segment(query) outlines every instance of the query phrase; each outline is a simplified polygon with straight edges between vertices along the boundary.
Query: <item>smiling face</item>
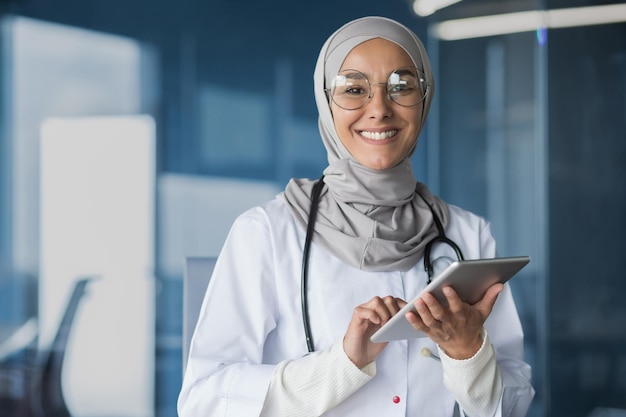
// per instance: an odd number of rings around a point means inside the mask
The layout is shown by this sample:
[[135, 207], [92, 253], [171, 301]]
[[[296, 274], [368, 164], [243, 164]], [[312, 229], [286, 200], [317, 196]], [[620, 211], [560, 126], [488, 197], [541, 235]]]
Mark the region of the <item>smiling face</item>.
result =
[[356, 70], [366, 75], [372, 84], [372, 96], [364, 106], [355, 110], [347, 110], [340, 107], [332, 100], [330, 104], [335, 128], [343, 144], [357, 162], [370, 169], [381, 170], [395, 166], [407, 156], [415, 144], [421, 125], [421, 118], [423, 103], [410, 107], [401, 106], [388, 98], [386, 91], [386, 82], [392, 72], [398, 68], [414, 66], [413, 62], [407, 53], [398, 45], [385, 39], [375, 38], [357, 45], [346, 57], [340, 70]]

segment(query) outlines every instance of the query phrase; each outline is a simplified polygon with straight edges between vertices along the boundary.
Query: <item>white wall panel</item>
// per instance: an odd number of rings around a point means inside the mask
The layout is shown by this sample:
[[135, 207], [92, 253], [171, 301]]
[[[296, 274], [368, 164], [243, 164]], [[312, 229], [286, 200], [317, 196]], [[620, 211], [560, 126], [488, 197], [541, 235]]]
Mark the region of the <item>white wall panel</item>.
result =
[[54, 336], [75, 281], [82, 276], [96, 276], [100, 277], [88, 286], [87, 294], [80, 305], [67, 350], [63, 379], [63, 391], [73, 416], [151, 416], [154, 402], [154, 375], [155, 283], [154, 276], [155, 125], [148, 116], [125, 116], [64, 119], [49, 119], [44, 123], [41, 134], [41, 258], [40, 297], [41, 343], [44, 348]]

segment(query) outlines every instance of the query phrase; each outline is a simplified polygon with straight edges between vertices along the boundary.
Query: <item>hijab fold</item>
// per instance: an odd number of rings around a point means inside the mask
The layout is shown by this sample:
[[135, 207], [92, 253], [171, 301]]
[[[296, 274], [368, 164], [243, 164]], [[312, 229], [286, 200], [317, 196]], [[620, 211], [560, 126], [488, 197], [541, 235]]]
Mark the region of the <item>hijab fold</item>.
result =
[[[431, 67], [423, 45], [412, 31], [395, 21], [380, 17], [365, 17], [348, 23], [334, 33], [324, 44], [318, 59], [314, 75], [315, 95], [319, 113], [319, 124], [320, 133], [328, 154], [329, 165], [324, 171], [324, 187], [319, 201], [318, 212], [313, 237], [314, 241], [351, 266], [368, 271], [409, 270], [422, 257], [426, 244], [438, 234], [433, 217], [433, 210], [445, 228], [448, 222], [448, 209], [446, 203], [430, 193], [426, 186], [415, 180], [409, 158], [414, 151], [416, 144], [398, 165], [384, 170], [372, 170], [358, 163], [343, 145], [335, 129], [329, 104], [325, 90], [327, 81], [337, 73], [348, 53], [358, 44], [374, 38], [384, 38], [401, 46], [425, 75], [429, 90], [424, 102], [421, 124], [425, 122], [434, 89]], [[314, 180], [302, 179], [291, 179], [281, 196], [299, 223], [305, 228], [309, 217]]]

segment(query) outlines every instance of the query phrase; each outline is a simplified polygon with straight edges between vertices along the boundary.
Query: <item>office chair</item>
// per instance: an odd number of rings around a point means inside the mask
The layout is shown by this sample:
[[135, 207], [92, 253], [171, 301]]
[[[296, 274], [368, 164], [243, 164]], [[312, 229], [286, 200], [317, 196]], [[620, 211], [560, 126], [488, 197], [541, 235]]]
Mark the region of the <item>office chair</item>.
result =
[[29, 319], [0, 344], [0, 416], [18, 417], [30, 415], [30, 406], [29, 389], [34, 369], [34, 361], [36, 357], [38, 333], [38, 320], [34, 317]]
[[65, 354], [70, 333], [78, 308], [80, 302], [86, 292], [86, 286], [93, 279], [88, 278], [77, 281], [70, 299], [52, 343], [48, 350], [41, 359], [41, 363], [39, 369], [41, 373], [40, 377], [35, 379], [34, 393], [34, 397], [39, 399], [35, 406], [39, 405], [39, 409], [35, 408], [35, 415], [39, 417], [70, 417], [70, 413], [66, 405], [63, 395], [61, 382], [62, 370]]
[[0, 396], [0, 414], [4, 417], [71, 417], [63, 396], [61, 381], [63, 365], [67, 344], [80, 301], [86, 292], [86, 286], [94, 278], [86, 278], [77, 280], [58, 329], [52, 342], [48, 348], [36, 352], [35, 357], [31, 363], [20, 363], [15, 367], [0, 367], [0, 372], [14, 372], [18, 370], [22, 372], [22, 377], [25, 381], [25, 390], [20, 397]]
[[216, 257], [186, 257], [184, 265], [183, 288], [183, 335], [182, 352], [183, 374], [186, 367], [192, 335], [195, 329], [204, 296], [210, 280], [216, 261]]
[[17, 329], [4, 341], [0, 345], [0, 364], [8, 360], [10, 360], [13, 355], [33, 346], [36, 342], [38, 334], [38, 320], [32, 316]]

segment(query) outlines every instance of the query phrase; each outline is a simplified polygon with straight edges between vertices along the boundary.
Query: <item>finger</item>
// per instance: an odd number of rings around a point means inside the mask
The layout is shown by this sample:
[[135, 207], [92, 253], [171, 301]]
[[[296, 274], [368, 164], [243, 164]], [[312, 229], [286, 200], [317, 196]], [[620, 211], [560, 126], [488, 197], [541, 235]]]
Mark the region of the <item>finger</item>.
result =
[[439, 321], [445, 318], [446, 313], [445, 309], [435, 296], [430, 293], [425, 293], [421, 298], [428, 309], [429, 314], [435, 319]]
[[446, 298], [449, 308], [452, 313], [457, 313], [463, 310], [464, 307], [464, 303], [453, 288], [450, 286], [446, 286], [441, 290]]
[[392, 296], [388, 296], [384, 298], [375, 297], [368, 301], [368, 302], [357, 307], [359, 309], [361, 318], [366, 319], [376, 324], [381, 324], [389, 320], [397, 311]]
[[487, 290], [486, 296], [493, 297], [494, 300], [497, 299], [498, 295], [502, 292], [504, 288], [504, 284], [501, 283], [497, 283], [493, 285]]
[[[396, 298], [392, 296], [387, 296], [382, 299], [388, 310], [390, 312], [391, 316], [395, 315], [402, 307], [403, 306], [399, 303], [404, 301], [403, 300]], [[403, 303], [406, 304], [406, 302]]]
[[368, 321], [374, 324], [380, 324], [385, 320], [378, 313], [375, 309], [369, 308], [363, 305], [357, 306], [354, 310], [353, 314], [353, 318], [357, 319], [360, 322]]
[[426, 301], [422, 297], [415, 302], [415, 306], [421, 320], [426, 326], [430, 328], [435, 327], [440, 327], [440, 322], [432, 313], [432, 311]]
[[405, 319], [417, 330], [426, 332], [429, 328], [428, 327], [423, 321], [420, 315], [412, 311], [409, 311], [409, 312], [405, 314]]
[[500, 293], [501, 293], [504, 288], [504, 285], [500, 283], [496, 283], [489, 288], [481, 300], [476, 305], [476, 307], [481, 313], [485, 318], [490, 314]]

